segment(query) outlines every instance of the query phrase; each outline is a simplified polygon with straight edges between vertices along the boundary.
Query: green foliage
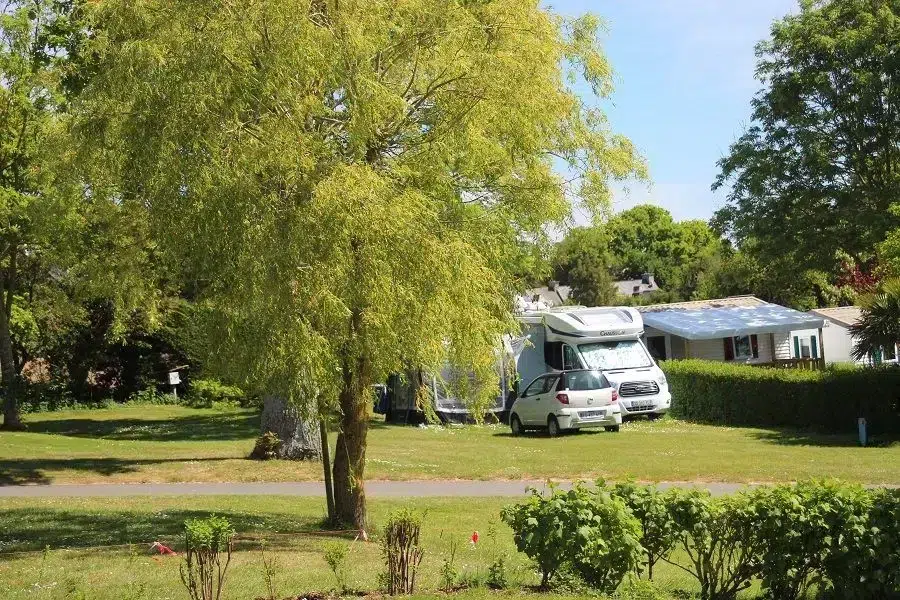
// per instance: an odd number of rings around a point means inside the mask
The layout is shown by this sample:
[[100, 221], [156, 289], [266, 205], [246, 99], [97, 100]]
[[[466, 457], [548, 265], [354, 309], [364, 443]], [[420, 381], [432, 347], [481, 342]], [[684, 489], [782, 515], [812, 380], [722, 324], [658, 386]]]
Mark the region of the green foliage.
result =
[[324, 559], [333, 574], [340, 593], [344, 593], [348, 590], [347, 581], [347, 560], [349, 553], [349, 547], [346, 543], [340, 542], [333, 542], [325, 545], [323, 553]]
[[127, 400], [127, 404], [134, 405], [173, 405], [184, 404], [183, 400], [173, 394], [160, 392], [154, 387], [150, 387], [138, 391], [131, 395]]
[[640, 531], [639, 524], [620, 501], [614, 498], [603, 488], [591, 489], [578, 485], [566, 493], [554, 488], [548, 497], [533, 489], [527, 501], [503, 509], [502, 518], [513, 530], [517, 548], [535, 561], [542, 576], [542, 587], [547, 588], [562, 570], [570, 567], [581, 579], [594, 588], [608, 593], [615, 590], [628, 572], [637, 569], [643, 550], [639, 544]]
[[616, 215], [606, 223], [584, 228], [575, 228], [556, 246], [553, 259], [554, 273], [557, 279], [572, 286], [573, 298], [579, 303], [590, 306], [609, 305], [633, 301], [628, 298], [617, 297], [617, 292], [612, 285], [614, 279], [637, 279], [647, 272], [653, 273], [662, 292], [655, 294], [651, 301], [657, 302], [687, 300], [695, 296], [705, 273], [715, 267], [728, 244], [703, 221], [691, 221], [675, 222], [667, 210], [651, 205], [641, 205]]
[[885, 348], [893, 348], [900, 340], [900, 278], [895, 278], [883, 282], [875, 293], [863, 297], [860, 301], [862, 312], [862, 317], [860, 321], [850, 327], [850, 332], [856, 342], [853, 351], [855, 359], [866, 359], [883, 353]]
[[[494, 381], [496, 339], [517, 327], [510, 310], [522, 258], [521, 240], [547, 245], [547, 224], [562, 224], [570, 214], [572, 194], [594, 213], [610, 206], [610, 181], [645, 176], [646, 169], [629, 140], [612, 133], [603, 113], [568, 84], [580, 75], [597, 95], [611, 92], [611, 71], [598, 42], [601, 24], [594, 16], [568, 20], [545, 11], [538, 2], [417, 0], [401, 6], [383, 0], [298, 3], [291, 0], [208, 6], [187, 0], [113, 1], [92, 4], [94, 75], [74, 106], [74, 126], [85, 161], [95, 169], [91, 189], [106, 197], [134, 197], [145, 207], [169, 264], [198, 281], [198, 344], [205, 367], [255, 394], [272, 393], [295, 402], [306, 414], [340, 409], [343, 420], [334, 467], [338, 517], [362, 527], [365, 523], [364, 496], [353, 492], [363, 483], [367, 415], [361, 409], [370, 385], [410, 366], [437, 373], [447, 362], [481, 381]], [[472, 399], [472, 414], [481, 414], [498, 390], [492, 384]], [[573, 181], [566, 184], [554, 168], [561, 159], [572, 171]]]
[[536, 565], [541, 575], [541, 586], [547, 588], [569, 559], [567, 552], [569, 548], [569, 542], [565, 526], [565, 517], [567, 494], [553, 487], [549, 495], [543, 495], [538, 490], [532, 489], [527, 499], [517, 504], [505, 507], [501, 514], [503, 521], [512, 528], [517, 549], [527, 555]]
[[668, 379], [673, 398], [672, 413], [681, 418], [706, 423], [768, 427], [791, 427], [827, 431], [855, 431], [857, 418], [866, 417], [871, 432], [889, 433], [900, 431], [900, 408], [895, 401], [900, 395], [900, 371], [895, 369], [853, 368], [840, 367], [817, 371], [764, 368], [712, 361], [686, 360], [665, 362], [662, 367]]
[[[867, 550], [861, 546], [868, 503], [868, 493], [860, 487], [832, 482], [809, 481], [793, 485], [760, 488], [749, 494], [755, 513], [754, 522], [763, 547], [759, 562], [761, 583], [766, 597], [775, 600], [791, 600], [805, 597], [813, 585], [828, 585], [828, 580], [846, 580], [849, 563], [858, 551], [867, 556]], [[860, 569], [852, 578], [859, 579], [859, 574], [868, 572]]]
[[760, 244], [761, 257], [787, 259], [795, 272], [810, 269], [832, 270], [836, 253], [842, 251], [854, 256], [858, 264], [870, 257], [887, 233], [900, 225], [898, 215], [887, 210], [897, 200], [900, 180], [896, 167], [896, 142], [900, 131], [900, 113], [894, 109], [900, 100], [894, 81], [899, 61], [894, 49], [900, 39], [900, 4], [895, 1], [848, 0], [837, 2], [801, 2], [799, 13], [788, 16], [773, 25], [770, 38], [757, 46], [757, 75], [763, 87], [753, 101], [752, 125], [719, 164], [722, 171], [715, 185], [731, 187], [726, 207], [716, 214], [717, 222], [740, 243], [752, 238]]
[[697, 579], [700, 585], [700, 596], [702, 600], [732, 600], [741, 591], [749, 587], [752, 579], [758, 572], [758, 557], [763, 547], [754, 522], [755, 513], [751, 497], [746, 493], [740, 493], [733, 496], [714, 498], [705, 490], [682, 490], [676, 488], [666, 494], [666, 502], [676, 533], [677, 543], [686, 558], [685, 564], [675, 559], [666, 561], [680, 567]]
[[390, 595], [411, 594], [415, 591], [416, 579], [424, 551], [420, 542], [420, 536], [422, 517], [418, 514], [409, 509], [400, 509], [391, 515], [383, 531], [382, 551], [386, 566], [385, 576], [386, 590]]
[[454, 537], [450, 542], [450, 552], [449, 556], [444, 558], [439, 571], [441, 584], [441, 589], [446, 592], [452, 592], [458, 583], [460, 574], [456, 566], [456, 559], [458, 548], [458, 542]]
[[864, 529], [859, 529], [857, 512], [849, 511], [852, 528], [845, 529], [849, 542], [846, 552], [842, 544], [835, 546], [842, 551], [838, 563], [843, 569], [837, 570], [832, 563], [830, 573], [835, 591], [834, 597], [859, 599], [866, 598], [900, 598], [900, 493], [896, 490], [879, 489], [870, 493], [870, 504], [868, 508], [868, 520]]
[[257, 438], [253, 449], [250, 454], [250, 459], [261, 460], [271, 460], [277, 458], [279, 450], [283, 443], [276, 433], [268, 431]]
[[181, 580], [188, 592], [191, 600], [220, 600], [227, 581], [227, 572], [232, 556], [235, 532], [230, 522], [224, 517], [211, 516], [205, 519], [193, 519], [185, 521], [184, 529], [185, 537], [184, 563], [180, 567]]
[[675, 527], [667, 507], [665, 495], [658, 490], [655, 486], [638, 484], [634, 481], [618, 482], [610, 490], [611, 494], [622, 501], [641, 525], [641, 532], [640, 541], [646, 556], [646, 565], [649, 580], [653, 580], [653, 567], [661, 559], [665, 558], [670, 554], [675, 542]]
[[239, 387], [226, 385], [215, 379], [198, 379], [196, 380], [191, 380], [187, 399], [189, 404], [196, 407], [210, 407], [218, 403], [237, 404], [243, 406], [247, 406], [248, 402], [246, 394]]

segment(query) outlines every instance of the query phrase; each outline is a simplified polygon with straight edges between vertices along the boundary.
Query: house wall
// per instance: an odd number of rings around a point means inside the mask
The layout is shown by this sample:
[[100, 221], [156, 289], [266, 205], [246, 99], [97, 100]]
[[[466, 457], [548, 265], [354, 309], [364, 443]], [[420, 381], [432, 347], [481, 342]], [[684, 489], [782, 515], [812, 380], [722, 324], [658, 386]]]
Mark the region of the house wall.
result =
[[774, 358], [777, 360], [785, 360], [793, 358], [792, 341], [792, 333], [778, 333], [773, 334], [774, 342]]
[[[696, 340], [691, 340], [688, 342], [689, 358], [718, 361], [725, 361], [725, 352], [723, 338], [712, 338], [714, 339]], [[758, 358], [735, 362], [745, 362], [750, 364], [757, 363], [766, 363], [774, 361], [773, 346], [770, 334], [757, 334]]]

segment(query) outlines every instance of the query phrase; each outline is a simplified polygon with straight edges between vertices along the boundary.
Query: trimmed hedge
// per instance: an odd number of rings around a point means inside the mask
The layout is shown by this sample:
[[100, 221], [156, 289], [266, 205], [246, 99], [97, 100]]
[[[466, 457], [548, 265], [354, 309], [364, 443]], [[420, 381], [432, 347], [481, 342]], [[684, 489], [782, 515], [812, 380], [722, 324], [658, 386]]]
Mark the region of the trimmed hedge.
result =
[[672, 415], [697, 422], [727, 425], [800, 428], [831, 432], [856, 431], [858, 417], [866, 417], [870, 433], [878, 434], [900, 433], [900, 368], [862, 368], [832, 367], [822, 371], [788, 370], [700, 360], [665, 361], [661, 366], [667, 377], [672, 395]]

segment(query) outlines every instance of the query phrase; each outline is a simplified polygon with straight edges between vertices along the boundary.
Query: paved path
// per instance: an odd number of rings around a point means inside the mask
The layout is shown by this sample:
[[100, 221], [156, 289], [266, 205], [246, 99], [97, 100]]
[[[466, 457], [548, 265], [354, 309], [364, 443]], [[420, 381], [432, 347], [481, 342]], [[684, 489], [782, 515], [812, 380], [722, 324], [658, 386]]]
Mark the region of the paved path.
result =
[[[0, 486], [0, 497], [103, 497], [183, 495], [192, 496], [217, 495], [278, 495], [316, 497], [325, 495], [322, 482], [289, 482], [285, 483], [177, 483], [133, 484], [67, 484]], [[528, 487], [545, 488], [545, 481], [468, 481], [370, 481], [365, 483], [367, 496], [375, 498], [424, 497], [515, 497], [522, 496]], [[660, 484], [661, 488], [676, 487], [698, 487], [708, 489], [715, 495], [732, 493], [743, 488], [745, 484], [669, 482]], [[561, 487], [571, 487], [571, 482], [561, 482]]]

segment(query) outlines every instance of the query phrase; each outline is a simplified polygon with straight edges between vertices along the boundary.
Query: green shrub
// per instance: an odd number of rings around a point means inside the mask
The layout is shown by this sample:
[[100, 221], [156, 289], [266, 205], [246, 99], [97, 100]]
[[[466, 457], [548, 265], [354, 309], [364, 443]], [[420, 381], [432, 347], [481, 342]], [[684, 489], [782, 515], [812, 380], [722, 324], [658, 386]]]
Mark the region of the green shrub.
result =
[[566, 510], [567, 494], [554, 487], [549, 495], [541, 494], [537, 489], [531, 489], [526, 500], [514, 505], [505, 507], [501, 514], [502, 520], [512, 528], [517, 549], [534, 561], [541, 575], [541, 586], [546, 589], [568, 560], [569, 541], [566, 526]]
[[640, 542], [644, 549], [646, 560], [645, 565], [648, 571], [648, 578], [652, 580], [654, 566], [659, 560], [668, 556], [671, 552], [676, 540], [676, 534], [673, 521], [667, 507], [664, 494], [656, 487], [651, 485], [641, 485], [630, 481], [617, 483], [611, 490], [612, 494], [623, 502], [639, 522], [641, 527]]
[[627, 573], [638, 568], [643, 551], [639, 543], [640, 526], [622, 502], [612, 497], [603, 487], [591, 489], [578, 485], [566, 493], [554, 488], [547, 497], [534, 490], [526, 501], [503, 510], [503, 520], [512, 527], [517, 548], [535, 561], [542, 575], [541, 585], [546, 588], [564, 567], [570, 567], [588, 584], [594, 588], [609, 593], [614, 591]]
[[855, 431], [857, 418], [865, 417], [872, 433], [900, 433], [900, 369], [846, 368], [830, 368], [823, 371], [810, 371], [766, 368], [712, 361], [668, 361], [663, 364], [673, 398], [672, 413], [677, 417], [705, 423], [766, 427], [794, 427], [830, 431]]
[[185, 522], [185, 560], [180, 569], [181, 580], [188, 591], [191, 600], [220, 600], [226, 583], [227, 571], [232, 558], [235, 531], [228, 520], [221, 517], [212, 516], [205, 519], [193, 519]]
[[250, 458], [256, 460], [271, 460], [278, 457], [278, 452], [282, 444], [282, 440], [274, 432], [268, 431], [257, 438], [254, 448], [250, 454]]
[[132, 405], [177, 405], [183, 403], [183, 399], [179, 398], [173, 394], [159, 392], [155, 387], [148, 387], [132, 394], [125, 403]]
[[325, 545], [323, 554], [325, 561], [334, 575], [339, 591], [342, 593], [346, 592], [348, 588], [346, 582], [346, 564], [349, 551], [349, 547], [346, 543], [338, 542], [332, 542]]
[[849, 572], [857, 552], [862, 551], [865, 555], [867, 541], [861, 537], [864, 532], [869, 500], [867, 492], [859, 486], [830, 481], [809, 481], [791, 485], [758, 488], [750, 496], [753, 506], [755, 526], [761, 541], [760, 575], [765, 596], [774, 600], [792, 600], [805, 597], [815, 582], [821, 584], [834, 577], [842, 581], [855, 578]]
[[197, 379], [190, 382], [188, 394], [188, 401], [192, 406], [203, 407], [210, 407], [218, 403], [234, 404], [244, 406], [248, 405], [249, 399], [242, 389], [238, 387], [226, 385], [214, 379]]
[[761, 542], [755, 528], [754, 515], [754, 503], [748, 493], [739, 493], [729, 497], [713, 498], [707, 491], [674, 489], [666, 493], [666, 501], [675, 529], [678, 542], [687, 561], [671, 561], [698, 580], [701, 600], [733, 600], [739, 592], [750, 587], [752, 579], [759, 573], [759, 557], [762, 553]]
[[408, 509], [402, 509], [393, 513], [384, 529], [382, 547], [383, 554], [386, 564], [386, 573], [385, 580], [387, 591], [390, 595], [405, 594], [412, 594], [415, 588], [416, 578], [423, 554], [423, 550], [420, 541], [421, 517]]

